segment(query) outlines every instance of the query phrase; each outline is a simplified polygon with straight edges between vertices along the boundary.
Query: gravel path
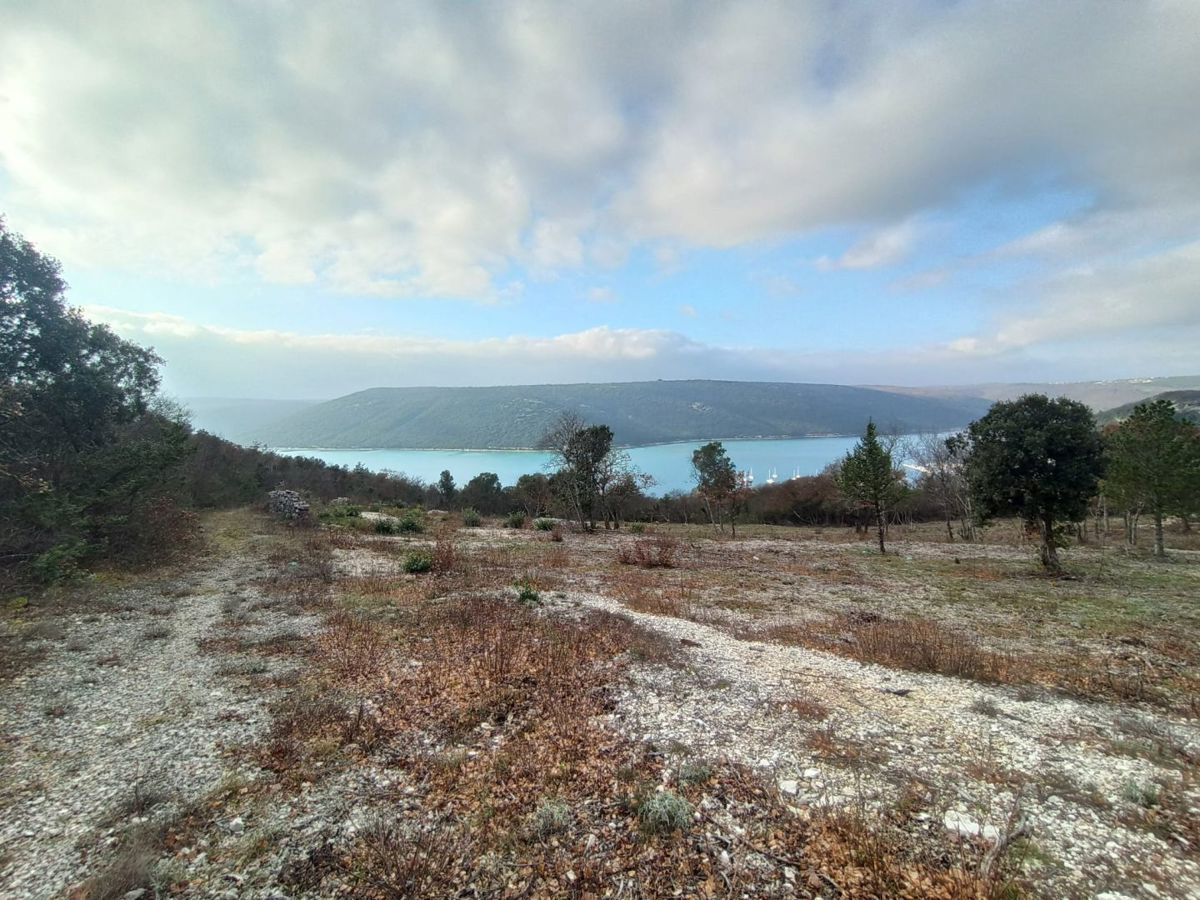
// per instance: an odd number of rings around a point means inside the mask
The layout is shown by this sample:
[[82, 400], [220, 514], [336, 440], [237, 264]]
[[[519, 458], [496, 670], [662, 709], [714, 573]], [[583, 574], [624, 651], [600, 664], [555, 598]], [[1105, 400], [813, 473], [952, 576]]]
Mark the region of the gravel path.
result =
[[[1032, 827], [1033, 840], [1046, 859], [1044, 876], [1069, 895], [1108, 890], [1123, 896], [1200, 896], [1200, 867], [1184, 848], [1126, 823], [1131, 786], [1157, 784], [1181, 794], [1182, 802], [1196, 807], [1200, 800], [1174, 767], [1114, 753], [1111, 742], [1124, 732], [1149, 727], [1165, 742], [1195, 753], [1200, 746], [1200, 731], [1194, 725], [1157, 719], [1106, 704], [1080, 703], [1050, 695], [1031, 700], [1011, 689], [934, 675], [901, 672], [803, 648], [739, 640], [709, 625], [629, 610], [617, 602], [595, 594], [571, 593], [557, 603], [617, 612], [678, 641], [686, 652], [687, 668], [638, 667], [620, 702], [618, 720], [631, 735], [687, 757], [727, 757], [769, 772], [799, 807], [815, 803], [881, 802], [892, 798], [915, 778], [935, 786], [943, 807], [928, 816], [928, 828], [989, 837], [1005, 831], [1019, 799], [1019, 816]], [[823, 722], [808, 718], [786, 705], [794, 700], [814, 701], [829, 712]], [[1171, 885], [1166, 895], [1154, 883]]]
[[[208, 792], [235, 773], [238, 765], [225, 751], [253, 740], [268, 722], [265, 705], [270, 692], [232, 675], [245, 668], [246, 659], [235, 652], [202, 647], [204, 639], [231, 633], [231, 620], [242, 639], [258, 640], [279, 633], [312, 631], [314, 621], [265, 600], [251, 585], [261, 573], [260, 563], [245, 555], [206, 561], [197, 571], [169, 582], [123, 592], [81, 606], [74, 614], [58, 619], [66, 633], [49, 639], [45, 659], [0, 690], [0, 896], [7, 898], [55, 897], [108, 861], [116, 825], [165, 815]], [[271, 659], [271, 674], [292, 663]]]

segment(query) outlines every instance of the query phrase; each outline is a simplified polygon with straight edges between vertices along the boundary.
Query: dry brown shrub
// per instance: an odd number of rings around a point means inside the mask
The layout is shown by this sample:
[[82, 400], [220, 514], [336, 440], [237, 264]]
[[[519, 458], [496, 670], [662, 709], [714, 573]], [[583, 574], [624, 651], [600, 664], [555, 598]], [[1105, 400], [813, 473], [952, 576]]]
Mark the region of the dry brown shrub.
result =
[[618, 549], [618, 562], [647, 569], [656, 568], [674, 568], [679, 565], [681, 549], [680, 541], [667, 536], [659, 535], [623, 543]]
[[363, 830], [344, 869], [359, 887], [368, 889], [372, 895], [395, 900], [406, 900], [413, 897], [456, 896], [455, 887], [461, 872], [469, 868], [473, 855], [471, 842], [461, 829], [448, 823], [436, 823], [419, 827], [406, 828], [381, 818]]
[[801, 719], [819, 721], [826, 719], [830, 713], [828, 707], [816, 700], [806, 697], [796, 697], [783, 702], [784, 708], [795, 714]]
[[328, 618], [326, 629], [319, 638], [320, 657], [334, 673], [349, 680], [360, 679], [374, 675], [384, 662], [388, 650], [386, 637], [378, 623], [363, 614], [344, 611], [338, 611]]
[[433, 564], [433, 570], [436, 574], [444, 575], [449, 573], [455, 569], [458, 559], [457, 545], [453, 537], [453, 531], [441, 530], [436, 537], [432, 554]]
[[550, 546], [545, 549], [541, 555], [539, 561], [542, 568], [548, 569], [561, 570], [569, 567], [570, 563], [570, 554], [566, 547], [560, 546]]
[[967, 636], [950, 631], [931, 621], [922, 619], [884, 620], [858, 626], [848, 619], [847, 624], [853, 629], [855, 654], [864, 660], [904, 669], [988, 681], [998, 680], [999, 669], [991, 655], [984, 651]]

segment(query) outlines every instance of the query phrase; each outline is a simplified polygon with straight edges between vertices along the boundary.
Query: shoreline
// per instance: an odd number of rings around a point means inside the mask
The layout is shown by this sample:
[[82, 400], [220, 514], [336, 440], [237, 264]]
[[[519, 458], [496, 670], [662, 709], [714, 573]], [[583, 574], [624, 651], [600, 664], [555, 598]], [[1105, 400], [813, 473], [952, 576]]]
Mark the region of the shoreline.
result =
[[[449, 447], [375, 447], [341, 446], [337, 447], [266, 447], [270, 452], [283, 453], [346, 451], [369, 452], [429, 452], [452, 453], [494, 453], [498, 452], [549, 453], [554, 451], [536, 448], [520, 447], [457, 448]], [[642, 444], [614, 444], [614, 449], [625, 450], [682, 445], [700, 445], [715, 441], [723, 444], [750, 441], [780, 441], [846, 438], [861, 437], [856, 434], [821, 433], [798, 436], [753, 436], [718, 438], [700, 438], [657, 442]]]

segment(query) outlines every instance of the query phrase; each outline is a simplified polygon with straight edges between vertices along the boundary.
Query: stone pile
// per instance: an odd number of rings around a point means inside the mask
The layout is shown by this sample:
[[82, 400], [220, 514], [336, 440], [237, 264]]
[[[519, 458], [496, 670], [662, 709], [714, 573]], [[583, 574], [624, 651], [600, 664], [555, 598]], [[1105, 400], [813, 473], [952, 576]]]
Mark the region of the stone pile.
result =
[[289, 490], [277, 490], [269, 492], [268, 508], [271, 513], [282, 518], [290, 520], [299, 520], [308, 518], [310, 506], [297, 491]]

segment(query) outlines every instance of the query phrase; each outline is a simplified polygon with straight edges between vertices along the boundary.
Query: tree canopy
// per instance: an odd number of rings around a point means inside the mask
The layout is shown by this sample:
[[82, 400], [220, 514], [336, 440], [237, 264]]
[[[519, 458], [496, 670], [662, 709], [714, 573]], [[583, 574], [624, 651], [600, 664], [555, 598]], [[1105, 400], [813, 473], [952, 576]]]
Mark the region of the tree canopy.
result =
[[1101, 441], [1092, 413], [1084, 404], [1065, 398], [1052, 399], [1033, 393], [1008, 402], [997, 402], [987, 414], [969, 426], [966, 470], [976, 511], [981, 520], [1002, 515], [1018, 515], [1039, 537], [1041, 563], [1047, 571], [1060, 571], [1058, 553], [1062, 523], [1081, 521], [1086, 516], [1090, 499], [1095, 495], [1105, 467]]
[[1153, 518], [1155, 531], [1155, 555], [1165, 557], [1163, 522], [1167, 515], [1186, 515], [1191, 512], [1195, 494], [1200, 488], [1200, 440], [1197, 427], [1183, 419], [1169, 400], [1162, 399], [1136, 406], [1126, 420], [1108, 434], [1110, 463], [1106, 488], [1129, 505], [1147, 509]]

